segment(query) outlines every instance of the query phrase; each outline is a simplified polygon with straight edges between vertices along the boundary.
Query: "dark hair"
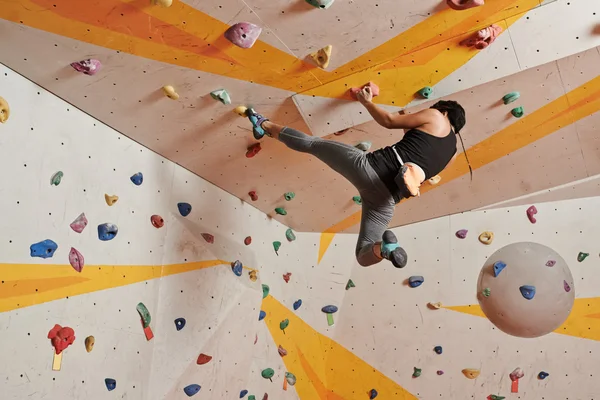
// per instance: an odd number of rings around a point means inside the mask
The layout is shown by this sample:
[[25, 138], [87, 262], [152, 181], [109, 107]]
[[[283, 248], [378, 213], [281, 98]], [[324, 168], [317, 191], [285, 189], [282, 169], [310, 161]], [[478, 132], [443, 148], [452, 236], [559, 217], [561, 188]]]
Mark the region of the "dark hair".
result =
[[437, 109], [441, 112], [447, 112], [448, 119], [454, 128], [455, 129], [455, 133], [459, 133], [464, 126], [466, 122], [465, 110], [463, 108], [458, 102], [449, 100], [447, 101], [441, 100], [443, 101], [439, 101], [429, 108]]

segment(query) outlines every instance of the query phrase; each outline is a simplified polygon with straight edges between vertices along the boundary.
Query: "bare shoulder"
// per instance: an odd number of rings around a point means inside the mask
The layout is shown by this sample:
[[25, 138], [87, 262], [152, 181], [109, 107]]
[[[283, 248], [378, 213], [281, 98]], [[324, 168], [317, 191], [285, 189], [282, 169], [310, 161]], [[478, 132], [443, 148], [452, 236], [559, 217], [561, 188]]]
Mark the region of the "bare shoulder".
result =
[[424, 110], [422, 110], [424, 123], [422, 128], [426, 132], [434, 136], [441, 137], [447, 136], [451, 129], [450, 123], [443, 113], [436, 109], [431, 108]]

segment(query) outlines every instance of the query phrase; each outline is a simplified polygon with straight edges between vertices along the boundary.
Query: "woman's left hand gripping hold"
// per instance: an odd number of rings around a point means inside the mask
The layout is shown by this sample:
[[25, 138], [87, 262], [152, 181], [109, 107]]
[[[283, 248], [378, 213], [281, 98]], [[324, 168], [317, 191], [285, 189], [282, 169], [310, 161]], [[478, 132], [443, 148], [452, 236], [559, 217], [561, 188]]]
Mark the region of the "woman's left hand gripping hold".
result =
[[372, 102], [373, 96], [373, 94], [370, 87], [368, 85], [364, 87], [357, 93], [357, 98], [360, 103], [364, 104]]

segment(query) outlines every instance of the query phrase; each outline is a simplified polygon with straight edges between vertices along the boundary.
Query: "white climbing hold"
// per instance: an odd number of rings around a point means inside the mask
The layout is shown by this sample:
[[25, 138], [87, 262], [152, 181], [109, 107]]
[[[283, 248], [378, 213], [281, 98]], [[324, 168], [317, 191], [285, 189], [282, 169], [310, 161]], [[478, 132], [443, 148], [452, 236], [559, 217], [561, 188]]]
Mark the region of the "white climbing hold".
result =
[[173, 86], [167, 85], [168, 86], [164, 86], [162, 89], [166, 96], [170, 98], [171, 99], [175, 100], [179, 99], [179, 95], [175, 90]]

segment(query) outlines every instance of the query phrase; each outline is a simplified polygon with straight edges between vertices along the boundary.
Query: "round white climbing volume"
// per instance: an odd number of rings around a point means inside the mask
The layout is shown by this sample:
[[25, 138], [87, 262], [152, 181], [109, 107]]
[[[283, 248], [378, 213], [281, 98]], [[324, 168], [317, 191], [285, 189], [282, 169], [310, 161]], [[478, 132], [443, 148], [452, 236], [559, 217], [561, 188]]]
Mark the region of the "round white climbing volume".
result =
[[[568, 318], [574, 303], [575, 293], [572, 275], [566, 262], [556, 251], [543, 245], [529, 242], [518, 242], [506, 246], [498, 250], [489, 257], [481, 270], [478, 282], [477, 293], [482, 310], [491, 322], [499, 329], [508, 334], [519, 337], [532, 338], [545, 335], [557, 329]], [[487, 288], [489, 296], [481, 295]]]

